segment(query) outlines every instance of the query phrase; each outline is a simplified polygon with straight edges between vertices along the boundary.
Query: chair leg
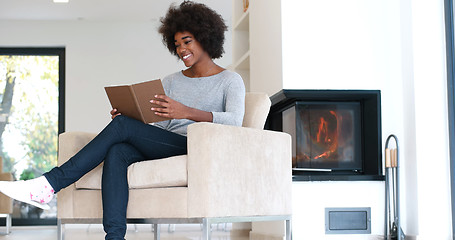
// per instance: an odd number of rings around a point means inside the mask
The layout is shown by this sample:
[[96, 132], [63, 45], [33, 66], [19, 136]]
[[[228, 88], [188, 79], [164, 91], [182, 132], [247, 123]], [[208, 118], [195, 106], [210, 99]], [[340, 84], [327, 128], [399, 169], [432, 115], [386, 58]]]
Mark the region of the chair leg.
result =
[[153, 224], [154, 228], [154, 240], [160, 240], [160, 231], [159, 224]]
[[57, 236], [58, 234], [57, 239], [60, 240], [64, 240], [64, 224], [62, 224], [61, 219], [56, 220], [58, 221], [57, 224]]
[[291, 230], [291, 220], [287, 219], [289, 220], [284, 221], [286, 222], [286, 227], [285, 234], [286, 240], [291, 240], [292, 238], [291, 233], [292, 235]]
[[12, 223], [11, 214], [7, 214], [6, 217], [6, 234], [10, 234], [11, 232]]
[[175, 232], [175, 228], [176, 228], [175, 224], [169, 224], [168, 227], [168, 232], [171, 233]]
[[203, 218], [203, 222], [202, 225], [203, 229], [202, 231], [203, 237], [202, 235], [202, 240], [210, 240], [211, 238], [211, 234], [210, 227], [211, 229], [211, 224], [209, 224], [209, 222], [207, 218]]
[[[227, 227], [227, 223], [217, 223], [217, 230], [220, 230], [220, 228], [222, 232], [223, 231], [227, 232], [228, 231]], [[221, 224], [221, 228], [220, 226]]]

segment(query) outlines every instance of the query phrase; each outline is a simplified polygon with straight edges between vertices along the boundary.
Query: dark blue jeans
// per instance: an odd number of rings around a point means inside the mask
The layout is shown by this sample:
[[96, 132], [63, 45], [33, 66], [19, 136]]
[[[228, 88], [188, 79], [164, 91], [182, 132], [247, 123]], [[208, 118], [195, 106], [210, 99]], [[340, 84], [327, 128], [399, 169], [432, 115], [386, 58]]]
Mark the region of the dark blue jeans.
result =
[[124, 239], [126, 232], [126, 212], [128, 201], [127, 167], [133, 163], [145, 160], [150, 160], [185, 154], [187, 153], [187, 138], [178, 134], [173, 133], [148, 124], [120, 115], [115, 118], [89, 143], [75, 155], [60, 167], [56, 167], [44, 175], [56, 192], [57, 192], [75, 182], [88, 172], [104, 161], [102, 182], [103, 224], [106, 235], [105, 239], [113, 240]]

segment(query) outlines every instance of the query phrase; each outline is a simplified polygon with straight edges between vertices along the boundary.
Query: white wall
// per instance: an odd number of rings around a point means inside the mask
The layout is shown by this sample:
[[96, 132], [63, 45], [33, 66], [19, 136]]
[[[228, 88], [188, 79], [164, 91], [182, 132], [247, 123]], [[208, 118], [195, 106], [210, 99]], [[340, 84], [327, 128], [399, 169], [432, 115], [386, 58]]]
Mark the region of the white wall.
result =
[[[421, 239], [452, 239], [451, 226], [447, 121], [447, 112], [443, 1], [391, 0], [366, 1], [362, 0], [327, 1], [290, 0], [282, 1], [283, 51], [283, 87], [290, 89], [380, 89], [382, 94], [382, 120], [383, 146], [388, 135], [393, 133], [399, 137], [402, 179], [402, 214], [403, 228], [406, 234], [417, 236]], [[313, 239], [330, 238], [324, 235], [324, 221], [323, 216], [325, 207], [372, 207], [372, 235], [383, 235], [384, 187], [383, 182], [305, 182], [293, 184], [293, 236], [297, 239]], [[369, 239], [369, 236], [345, 236], [337, 235], [335, 239]]]
[[[380, 89], [382, 96], [382, 121], [383, 141], [392, 133], [402, 137], [402, 123], [401, 78], [400, 24], [399, 2], [393, 0], [385, 1], [366, 1], [358, 0], [334, 1], [283, 1], [283, 82], [284, 88], [297, 89]], [[381, 235], [384, 231], [384, 182], [307, 182], [294, 184], [293, 192], [294, 222], [294, 237], [301, 239], [308, 236], [317, 240], [325, 236], [324, 219], [324, 208], [333, 207], [372, 207], [372, 235]], [[329, 236], [338, 239], [352, 239], [356, 236], [345, 236]]]
[[[109, 22], [97, 21], [8, 21], [2, 20], [0, 24], [0, 47], [7, 47], [14, 46], [18, 47], [57, 46], [66, 48], [66, 131], [78, 131], [99, 132], [110, 120], [110, 105], [104, 90], [104, 86], [139, 82], [163, 77], [169, 74], [185, 68], [177, 58], [170, 54], [162, 42], [157, 30], [159, 25], [159, 21], [113, 21]], [[205, 3], [220, 13], [225, 20], [227, 25], [231, 26], [231, 3], [226, 1], [213, 6], [209, 3]], [[222, 66], [227, 67], [232, 61], [231, 35], [229, 31], [226, 35], [225, 56], [216, 62]]]
[[450, 200], [450, 166], [449, 161], [448, 138], [447, 92], [446, 69], [443, 6], [443, 0], [429, 2], [423, 1], [412, 1], [412, 9], [414, 58], [414, 88], [415, 110], [415, 140], [416, 144], [415, 153], [416, 170], [417, 178], [412, 184], [417, 186], [418, 207], [418, 231], [420, 239], [453, 239], [451, 235], [452, 226]]

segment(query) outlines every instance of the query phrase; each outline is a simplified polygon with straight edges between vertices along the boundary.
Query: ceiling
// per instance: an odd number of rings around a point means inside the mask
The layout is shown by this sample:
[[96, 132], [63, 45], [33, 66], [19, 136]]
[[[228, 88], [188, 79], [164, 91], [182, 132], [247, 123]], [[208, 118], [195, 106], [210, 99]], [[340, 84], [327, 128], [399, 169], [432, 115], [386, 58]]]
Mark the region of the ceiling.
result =
[[[113, 21], [117, 20], [122, 21], [156, 21], [164, 15], [171, 3], [180, 3], [184, 0], [69, 0], [69, 3], [55, 3], [51, 0], [0, 0], [0, 20], [76, 20], [99, 21]], [[223, 15], [226, 21], [230, 19], [232, 2], [225, 0], [198, 0], [195, 2], [201, 2], [207, 5]]]

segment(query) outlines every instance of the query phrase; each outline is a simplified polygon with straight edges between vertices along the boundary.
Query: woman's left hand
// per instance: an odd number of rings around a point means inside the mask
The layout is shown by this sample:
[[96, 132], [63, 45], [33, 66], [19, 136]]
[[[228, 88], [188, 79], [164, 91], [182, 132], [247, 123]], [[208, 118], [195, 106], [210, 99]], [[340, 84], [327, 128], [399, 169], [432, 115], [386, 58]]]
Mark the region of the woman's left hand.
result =
[[156, 100], [150, 100], [151, 103], [161, 106], [162, 107], [152, 107], [151, 109], [153, 112], [154, 110], [156, 115], [173, 119], [181, 119], [188, 118], [188, 114], [190, 110], [190, 108], [184, 105], [177, 101], [176, 101], [165, 95], [155, 95]]

